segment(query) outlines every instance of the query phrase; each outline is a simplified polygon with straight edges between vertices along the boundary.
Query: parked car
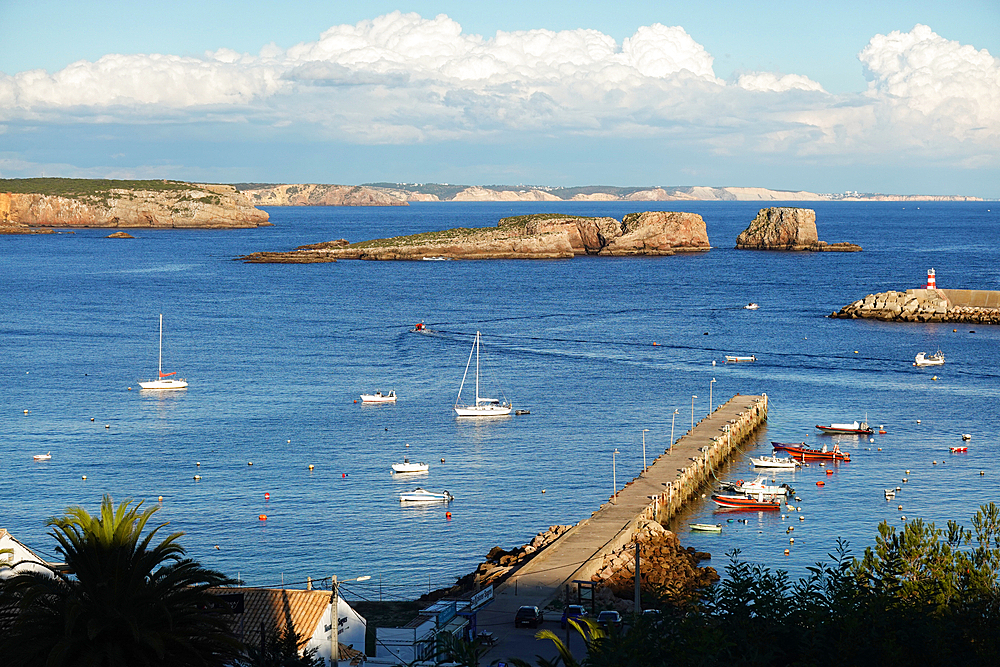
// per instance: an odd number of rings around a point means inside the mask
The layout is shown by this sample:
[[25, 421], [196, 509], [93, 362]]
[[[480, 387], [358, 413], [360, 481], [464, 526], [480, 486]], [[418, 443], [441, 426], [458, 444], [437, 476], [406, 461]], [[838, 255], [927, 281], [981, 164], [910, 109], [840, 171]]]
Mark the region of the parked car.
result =
[[599, 625], [607, 629], [614, 627], [621, 627], [623, 620], [620, 613], [614, 610], [606, 610], [600, 612], [597, 619]]
[[568, 620], [578, 620], [582, 618], [586, 618], [588, 615], [586, 609], [581, 605], [567, 605], [564, 609], [561, 620], [561, 628], [566, 629]]
[[544, 619], [543, 613], [535, 606], [521, 606], [516, 612], [514, 621], [515, 627], [529, 627], [536, 628], [543, 623]]

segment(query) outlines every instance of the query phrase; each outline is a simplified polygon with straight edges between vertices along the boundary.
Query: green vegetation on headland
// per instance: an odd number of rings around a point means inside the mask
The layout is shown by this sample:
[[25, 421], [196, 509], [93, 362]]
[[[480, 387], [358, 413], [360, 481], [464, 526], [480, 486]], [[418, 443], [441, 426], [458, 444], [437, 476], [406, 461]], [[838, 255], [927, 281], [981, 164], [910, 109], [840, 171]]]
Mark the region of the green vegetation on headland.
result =
[[23, 194], [36, 194], [74, 198], [85, 198], [102, 195], [112, 190], [183, 191], [181, 190], [200, 189], [197, 185], [180, 181], [162, 180], [129, 180], [50, 178], [28, 178], [26, 179], [0, 179], [0, 192]]

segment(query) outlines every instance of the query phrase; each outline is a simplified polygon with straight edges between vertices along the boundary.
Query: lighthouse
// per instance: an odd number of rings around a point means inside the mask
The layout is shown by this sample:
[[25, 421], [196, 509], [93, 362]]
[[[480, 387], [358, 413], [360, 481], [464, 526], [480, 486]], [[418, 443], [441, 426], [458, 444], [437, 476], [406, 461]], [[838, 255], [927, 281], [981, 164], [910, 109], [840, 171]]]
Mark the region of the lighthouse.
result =
[[926, 289], [936, 289], [935, 270], [934, 268], [929, 268], [927, 275], [927, 282]]

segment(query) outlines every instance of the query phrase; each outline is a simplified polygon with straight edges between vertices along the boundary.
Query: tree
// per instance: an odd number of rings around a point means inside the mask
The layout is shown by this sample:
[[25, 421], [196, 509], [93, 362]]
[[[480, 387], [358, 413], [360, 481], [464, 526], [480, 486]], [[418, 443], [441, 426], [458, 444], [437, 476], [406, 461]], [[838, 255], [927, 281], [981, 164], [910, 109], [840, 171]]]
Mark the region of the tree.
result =
[[231, 583], [223, 574], [204, 568], [184, 555], [184, 549], [176, 542], [182, 533], [172, 533], [154, 545], [154, 539], [167, 524], [160, 524], [142, 536], [148, 521], [158, 508], [143, 509], [131, 500], [114, 505], [110, 496], [104, 496], [98, 516], [92, 516], [81, 507], [69, 507], [65, 516], [46, 522], [69, 571], [34, 572], [18, 574], [0, 582], [0, 609], [4, 609], [4, 632], [0, 633], [0, 653], [10, 665], [63, 665], [140, 666], [209, 666], [231, 664], [240, 654], [241, 645], [229, 634], [226, 614], [208, 588]]
[[247, 645], [245, 656], [236, 662], [236, 667], [323, 667], [324, 663], [323, 659], [317, 656], [318, 648], [305, 649], [300, 657], [299, 652], [299, 646], [303, 641], [301, 635], [289, 630], [272, 635], [267, 635], [262, 645], [256, 645], [251, 642]]

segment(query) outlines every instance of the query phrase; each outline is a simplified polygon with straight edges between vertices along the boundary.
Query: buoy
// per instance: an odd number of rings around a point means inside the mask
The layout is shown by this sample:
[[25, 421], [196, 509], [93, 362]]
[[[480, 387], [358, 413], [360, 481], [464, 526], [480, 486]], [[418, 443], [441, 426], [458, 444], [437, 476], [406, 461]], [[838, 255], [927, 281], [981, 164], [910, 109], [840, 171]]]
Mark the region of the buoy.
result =
[[883, 426], [880, 426], [878, 431], [880, 435], [882, 434], [886, 434], [886, 432]]
[[541, 493], [544, 494], [546, 493], [546, 490], [544, 489], [542, 489]]
[[714, 360], [712, 360], [712, 366], [716, 366], [716, 361]]
[[216, 545], [213, 547], [217, 550], [221, 549], [220, 548], [220, 546], [218, 545]]
[[90, 418], [90, 421], [93, 422], [95, 421], [95, 418], [91, 417], [93, 418]]
[[932, 465], [937, 465], [937, 461], [935, 459], [933, 462], [932, 460]]
[[86, 480], [88, 476], [84, 475], [82, 476], [82, 480]]
[[265, 492], [264, 496], [265, 500], [269, 500], [270, 496], [269, 492]]
[[110, 427], [109, 423], [108, 425], [107, 423], [105, 426], [106, 429], [109, 429]]
[[654, 346], [658, 346], [658, 344], [655, 340], [652, 344]]
[[247, 465], [252, 467], [253, 463], [252, 461], [248, 461]]
[[822, 481], [817, 481], [816, 484], [818, 486], [824, 486], [825, 484], [825, 482], [821, 480]]
[[258, 518], [261, 521], [266, 521], [267, 519], [267, 515], [265, 514], [260, 514]]
[[957, 329], [953, 329], [953, 332], [957, 332]]
[[163, 497], [161, 494], [158, 498], [158, 502], [162, 503], [163, 499]]
[[880, 447], [876, 449], [878, 450], [876, 451], [882, 451], [882, 448]]
[[784, 552], [785, 555], [789, 555], [790, 553], [789, 549], [785, 549]]
[[870, 438], [869, 442], [870, 441], [872, 443], [874, 443], [874, 441], [875, 443], [874, 438]]
[[290, 440], [289, 438], [286, 442], [289, 444], [290, 444]]
[[804, 516], [799, 515], [801, 516], [798, 517], [800, 521], [804, 521]]
[[827, 469], [826, 472], [827, 475], [832, 475], [833, 473], [834, 472], [830, 469]]
[[200, 461], [198, 461], [197, 463], [196, 461], [196, 466], [199, 467], [200, 467]]
[[440, 460], [441, 463], [444, 463], [445, 461], [444, 457], [443, 459], [442, 457]]
[[905, 521], [907, 516], [903, 515], [899, 518], [901, 518], [901, 520]]
[[314, 469], [314, 465], [313, 464], [309, 464], [308, 466], [308, 470], [312, 471]]
[[984, 476], [985, 472], [984, 474], [984, 471], [980, 471], [980, 475], [983, 476]]
[[452, 515], [450, 511], [446, 512], [446, 517], [447, 519], [451, 519], [452, 517]]
[[196, 481], [201, 479], [201, 476], [199, 475], [195, 475], [194, 474], [193, 479], [196, 480]]
[[342, 473], [342, 479], [347, 477], [347, 473]]
[[30, 414], [28, 413], [30, 412], [26, 409], [22, 412], [26, 415]]
[[934, 376], [932, 376], [932, 380], [935, 381], [938, 379], [936, 375]]
[[128, 390], [131, 391], [132, 389], [132, 387], [128, 387]]
[[355, 405], [357, 402], [356, 398], [354, 401]]
[[860, 353], [856, 350], [853, 352], [856, 354]]
[[409, 443], [406, 443], [405, 446], [407, 448], [411, 447], [410, 446]]
[[902, 505], [898, 505], [897, 509], [900, 510], [902, 510]]
[[794, 538], [789, 538], [789, 542], [792, 543], [794, 543]]
[[921, 422], [920, 418], [919, 420], [918, 418], [916, 421], [917, 424], [920, 424]]

